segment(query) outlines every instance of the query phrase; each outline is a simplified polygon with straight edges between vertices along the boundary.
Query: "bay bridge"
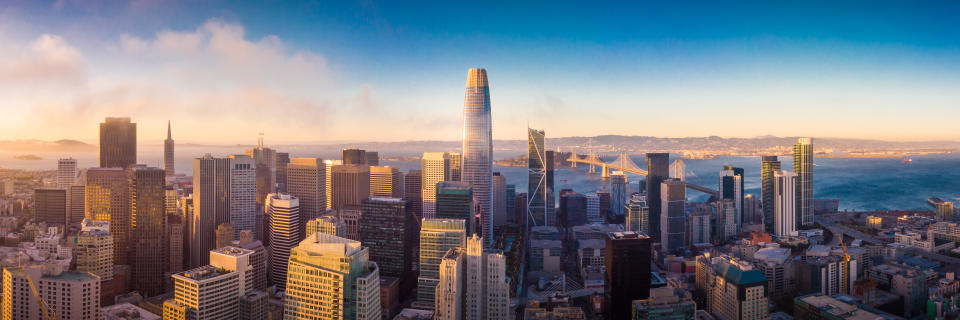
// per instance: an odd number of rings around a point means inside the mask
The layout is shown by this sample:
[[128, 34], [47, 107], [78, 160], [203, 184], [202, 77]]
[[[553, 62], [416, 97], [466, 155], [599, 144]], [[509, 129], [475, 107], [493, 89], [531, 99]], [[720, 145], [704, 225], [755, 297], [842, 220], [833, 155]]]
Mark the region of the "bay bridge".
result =
[[[588, 172], [590, 174], [596, 174], [596, 167], [601, 167], [601, 175], [603, 179], [608, 179], [610, 170], [617, 170], [644, 176], [648, 176], [648, 171], [639, 167], [625, 152], [620, 152], [619, 157], [610, 162], [605, 162], [597, 156], [595, 152], [591, 151], [588, 155], [582, 157], [575, 153], [571, 153], [570, 157], [566, 159], [575, 169], [578, 163], [586, 164], [590, 166]], [[682, 160], [677, 159], [672, 166], [673, 168], [673, 177], [678, 178], [683, 181], [686, 188], [719, 197], [719, 191], [711, 188], [690, 183], [685, 181], [685, 165]]]

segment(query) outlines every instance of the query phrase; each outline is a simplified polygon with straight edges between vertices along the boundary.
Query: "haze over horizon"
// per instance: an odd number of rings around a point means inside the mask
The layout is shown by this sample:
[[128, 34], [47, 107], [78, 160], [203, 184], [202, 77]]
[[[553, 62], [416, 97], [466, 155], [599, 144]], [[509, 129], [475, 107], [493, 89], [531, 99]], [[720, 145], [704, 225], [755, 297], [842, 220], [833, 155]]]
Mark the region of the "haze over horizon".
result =
[[108, 116], [130, 116], [138, 125], [138, 137], [147, 144], [165, 138], [166, 120], [173, 120], [174, 139], [184, 143], [249, 144], [263, 131], [268, 142], [368, 141], [457, 140], [466, 69], [480, 66], [489, 70], [494, 139], [524, 139], [527, 124], [547, 131], [547, 138], [606, 134], [675, 137], [823, 136], [899, 141], [960, 140], [960, 135], [947, 120], [960, 117], [960, 29], [953, 15], [960, 5], [946, 1], [918, 7], [888, 1], [869, 4], [831, 3], [829, 11], [810, 3], [759, 3], [638, 4], [601, 8], [565, 3], [545, 7], [534, 3], [478, 5], [461, 3], [427, 7], [395, 3], [292, 3], [288, 5], [135, 1], [121, 4], [98, 1], [31, 1], [0, 4], [0, 99], [0, 136], [5, 140], [35, 139], [96, 141], [98, 123]]

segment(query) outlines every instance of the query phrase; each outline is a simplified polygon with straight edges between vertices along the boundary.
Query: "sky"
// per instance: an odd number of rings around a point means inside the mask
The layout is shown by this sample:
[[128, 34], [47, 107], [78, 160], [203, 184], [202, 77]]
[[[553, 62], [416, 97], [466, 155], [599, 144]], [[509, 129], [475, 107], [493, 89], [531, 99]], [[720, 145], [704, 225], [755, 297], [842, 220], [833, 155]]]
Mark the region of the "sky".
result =
[[548, 137], [618, 134], [666, 137], [751, 137], [764, 135], [863, 138], [905, 141], [924, 140], [960, 140], [956, 122], [960, 114], [960, 2], [829, 1], [685, 2], [600, 3], [555, 1], [420, 2], [416, 1], [136, 1], [0, 1], [0, 140], [39, 139], [74, 139], [96, 143], [97, 125], [106, 116], [130, 116], [137, 124], [140, 143], [160, 143], [169, 119], [178, 143], [254, 143], [261, 131], [269, 143], [310, 143], [360, 141], [459, 140], [466, 70], [476, 67], [486, 68], [490, 79], [494, 139], [524, 139], [527, 125], [546, 130]]

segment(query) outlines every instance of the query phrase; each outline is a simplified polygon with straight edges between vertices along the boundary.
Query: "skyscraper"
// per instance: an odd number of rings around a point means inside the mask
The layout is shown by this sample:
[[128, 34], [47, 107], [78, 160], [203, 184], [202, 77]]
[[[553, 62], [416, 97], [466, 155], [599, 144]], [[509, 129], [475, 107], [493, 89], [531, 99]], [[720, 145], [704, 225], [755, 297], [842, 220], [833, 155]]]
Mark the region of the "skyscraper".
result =
[[333, 209], [332, 202], [333, 197], [332, 196], [332, 174], [334, 166], [343, 164], [341, 160], [324, 160], [325, 168], [326, 180], [326, 186], [325, 190], [326, 196], [326, 205], [327, 209]]
[[344, 165], [354, 164], [361, 165], [367, 165], [366, 156], [366, 151], [361, 149], [352, 148], [350, 149], [343, 149], [341, 152], [341, 160]]
[[527, 215], [527, 219], [531, 219], [534, 226], [541, 226], [546, 224], [547, 199], [549, 194], [547, 185], [546, 164], [547, 163], [545, 145], [544, 146], [545, 134], [544, 130], [537, 130], [528, 128], [528, 170]]
[[[229, 155], [230, 167], [229, 199], [230, 215], [229, 223], [233, 226], [234, 232], [233, 238], [238, 237], [240, 231], [247, 230], [256, 231], [258, 214], [256, 203], [256, 165], [253, 159], [246, 155]], [[221, 224], [225, 222], [220, 221]]]
[[628, 189], [627, 191], [628, 184], [626, 174], [622, 171], [615, 171], [610, 174], [611, 191], [610, 208], [612, 215], [617, 216], [618, 221], [624, 214], [624, 210], [625, 206], [628, 202]]
[[440, 264], [443, 257], [450, 249], [462, 247], [466, 245], [465, 221], [461, 219], [423, 219], [420, 231], [419, 256], [419, 272], [417, 296], [417, 304], [425, 308], [435, 308], [435, 290], [439, 281]]
[[445, 253], [442, 258], [439, 269], [439, 279], [435, 294], [435, 319], [442, 320], [459, 320], [464, 318], [465, 309], [464, 304], [465, 286], [464, 286], [466, 274], [465, 269], [465, 262], [466, 250], [463, 248], [456, 248]]
[[379, 166], [379, 153], [376, 151], [365, 151], [365, 158], [366, 162], [364, 163], [370, 166]]
[[85, 217], [85, 187], [82, 182], [79, 184], [73, 185], [68, 188], [68, 195], [67, 199], [68, 205], [68, 211], [69, 223], [73, 224], [81, 222]]
[[687, 228], [684, 205], [685, 203], [685, 183], [678, 179], [666, 179], [661, 184], [661, 212], [660, 216], [661, 222], [661, 246], [665, 251], [670, 252], [677, 250], [681, 250], [686, 247], [686, 236]]
[[245, 154], [251, 157], [254, 161], [256, 165], [256, 203], [259, 205], [264, 205], [267, 195], [276, 191], [276, 174], [277, 154], [275, 149], [265, 148], [262, 133], [259, 138], [257, 147], [246, 150]]
[[[289, 194], [299, 199], [301, 221], [309, 221], [319, 217], [326, 211], [326, 167], [324, 161], [318, 158], [292, 158], [290, 164], [287, 165], [287, 189]], [[303, 236], [310, 236], [304, 229]]]
[[650, 215], [649, 219], [650, 225], [650, 236], [653, 242], [661, 242], [661, 219], [660, 217], [662, 209], [660, 194], [661, 183], [669, 177], [669, 153], [646, 153], [646, 166], [648, 173], [646, 179], [646, 184], [648, 199], [647, 203], [649, 208]]
[[344, 207], [349, 206], [360, 206], [363, 200], [369, 197], [370, 170], [368, 165], [363, 164], [346, 164], [332, 167], [332, 200], [333, 209], [339, 210]]
[[[211, 265], [202, 266], [172, 275], [175, 284], [174, 297], [163, 302], [163, 319], [238, 319], [238, 304], [243, 293], [240, 281], [244, 274], [238, 271], [233, 271]], [[204, 260], [210, 261], [209, 257]]]
[[209, 251], [215, 249], [216, 242], [215, 231], [217, 226], [223, 223], [229, 223], [231, 214], [230, 197], [231, 159], [227, 158], [214, 158], [208, 154], [201, 158], [195, 158], [193, 162], [193, 195], [192, 202], [193, 210], [187, 220], [187, 226], [189, 239], [188, 243], [190, 266], [196, 267], [205, 265], [209, 263]]
[[275, 166], [276, 170], [276, 179], [275, 184], [278, 192], [287, 192], [286, 188], [287, 184], [287, 167], [291, 159], [289, 153], [285, 152], [276, 152], [276, 162]]
[[103, 123], [100, 123], [99, 168], [123, 168], [136, 163], [136, 155], [137, 151], [136, 138], [136, 124], [131, 122], [129, 117], [118, 118], [112, 117], [107, 117]]
[[58, 189], [67, 189], [74, 184], [77, 176], [77, 164], [76, 159], [70, 158], [62, 158], [58, 160], [57, 181], [56, 181]]
[[363, 200], [360, 222], [360, 235], [362, 243], [368, 244], [369, 248], [370, 259], [378, 263], [381, 275], [401, 278], [401, 292], [408, 292], [412, 287], [415, 281], [411, 281], [412, 263], [412, 253], [415, 246], [414, 242], [417, 232], [416, 223], [407, 210], [406, 204], [402, 199], [394, 198], [371, 198]]
[[796, 203], [798, 202], [796, 189], [797, 185], [798, 175], [792, 172], [786, 171], [777, 171], [774, 175], [774, 192], [775, 196], [774, 201], [774, 235], [779, 237], [788, 236], [797, 236], [797, 231], [798, 223], [796, 211]]
[[564, 228], [569, 228], [575, 226], [587, 224], [587, 204], [586, 198], [584, 195], [570, 189], [564, 189], [560, 191], [560, 198], [558, 220], [558, 225]]
[[81, 224], [82, 226], [77, 238], [76, 250], [76, 267], [78, 271], [82, 271], [89, 272], [99, 277], [101, 281], [112, 281], [114, 260], [114, 238], [110, 232], [109, 222], [105, 222], [93, 221], [89, 219], [84, 219]]
[[370, 196], [377, 197], [387, 197], [400, 198], [403, 196], [403, 192], [401, 174], [396, 167], [386, 166], [370, 166]]
[[729, 221], [734, 227], [737, 233], [741, 230], [743, 224], [744, 208], [744, 170], [741, 168], [737, 168], [730, 166], [724, 166], [719, 175], [719, 183], [720, 199], [733, 199], [735, 213], [733, 221]]
[[166, 176], [164, 170], [156, 168], [136, 168], [131, 175], [131, 224], [132, 256], [133, 260], [132, 271], [133, 288], [145, 296], [154, 296], [164, 292], [164, 277], [166, 256], [162, 249], [166, 246], [163, 242], [165, 227], [165, 184]]
[[286, 287], [288, 260], [290, 254], [290, 250], [295, 247], [300, 239], [301, 222], [299, 214], [299, 200], [290, 194], [271, 194], [267, 197], [265, 210], [267, 210], [270, 218], [271, 231], [270, 235], [271, 253], [271, 267], [273, 284], [277, 286], [278, 290], [282, 290]]
[[649, 297], [650, 282], [651, 274], [650, 270], [651, 260], [651, 239], [642, 233], [630, 232], [612, 232], [607, 234], [606, 238], [604, 263], [606, 267], [606, 281], [605, 285], [607, 318], [612, 319], [629, 319], [632, 311], [631, 301], [645, 299]]
[[67, 191], [64, 189], [35, 189], [34, 194], [35, 222], [46, 222], [48, 226], [52, 225], [67, 226]]
[[645, 196], [635, 195], [626, 206], [627, 212], [625, 222], [626, 220], [625, 227], [626, 231], [639, 232], [649, 232], [649, 209]]
[[424, 152], [421, 161], [422, 177], [422, 181], [421, 185], [422, 189], [421, 193], [423, 218], [434, 218], [436, 210], [436, 184], [443, 181], [456, 181], [451, 178], [452, 165], [451, 164], [451, 154], [446, 152]]
[[290, 253], [289, 271], [283, 309], [285, 319], [380, 319], [380, 274], [377, 264], [369, 259], [369, 249], [360, 242], [322, 233], [317, 233], [300, 242]]
[[410, 206], [410, 210], [418, 222], [423, 219], [422, 182], [422, 170], [410, 169], [404, 176], [404, 187], [403, 198]]
[[461, 177], [463, 181], [471, 184], [474, 197], [477, 201], [480, 211], [482, 233], [488, 247], [493, 242], [492, 191], [492, 129], [490, 95], [486, 69], [475, 68], [468, 71], [464, 102], [463, 115], [462, 153]]
[[219, 225], [215, 231], [215, 244], [214, 248], [222, 248], [231, 245], [234, 240], [236, 239], [235, 235], [235, 231], [232, 225], [228, 223], [223, 223]]
[[342, 220], [332, 215], [324, 215], [306, 222], [306, 228], [305, 237], [308, 238], [315, 233], [322, 233], [342, 237], [346, 237], [346, 225]]
[[509, 284], [506, 280], [505, 271], [506, 267], [503, 254], [499, 252], [484, 252], [482, 239], [474, 235], [466, 240], [466, 247], [449, 249], [440, 262], [439, 273], [440, 279], [435, 292], [436, 301], [435, 306], [436, 315], [435, 319], [484, 319], [505, 320], [510, 319], [509, 300]]
[[[91, 273], [79, 271], [66, 271], [59, 268], [51, 268], [38, 265], [31, 266], [3, 268], [3, 282], [2, 319], [23, 319], [32, 320], [45, 318], [48, 314], [55, 315], [57, 319], [101, 319], [100, 302], [100, 279]], [[46, 312], [41, 312], [39, 297]]]
[[812, 142], [812, 138], [799, 138], [793, 149], [793, 161], [794, 171], [797, 175], [796, 200], [796, 208], [797, 222], [801, 225], [806, 226], [810, 226], [814, 224], [814, 219], [813, 202], [814, 198], [813, 191], [813, 159], [814, 155]]
[[167, 137], [164, 141], [164, 170], [167, 177], [171, 177], [175, 176], [175, 155], [174, 150], [175, 144], [172, 138], [171, 128], [171, 124], [168, 119], [168, 124]]
[[774, 229], [774, 200], [776, 196], [774, 192], [774, 186], [775, 182], [774, 177], [774, 173], [781, 170], [781, 164], [778, 160], [777, 156], [763, 156], [761, 159], [761, 179], [762, 184], [761, 191], [763, 214], [763, 218], [764, 230], [768, 233], [773, 233]]
[[130, 205], [127, 172], [119, 168], [92, 168], [87, 171], [85, 190], [85, 206], [86, 218], [95, 221], [109, 222], [110, 231], [113, 235], [114, 243], [114, 251], [113, 258], [115, 264], [128, 264], [130, 220]]
[[465, 221], [467, 236], [476, 233], [474, 204], [473, 190], [469, 184], [462, 182], [445, 181], [436, 184], [436, 211], [435, 218], [440, 219], [461, 219]]

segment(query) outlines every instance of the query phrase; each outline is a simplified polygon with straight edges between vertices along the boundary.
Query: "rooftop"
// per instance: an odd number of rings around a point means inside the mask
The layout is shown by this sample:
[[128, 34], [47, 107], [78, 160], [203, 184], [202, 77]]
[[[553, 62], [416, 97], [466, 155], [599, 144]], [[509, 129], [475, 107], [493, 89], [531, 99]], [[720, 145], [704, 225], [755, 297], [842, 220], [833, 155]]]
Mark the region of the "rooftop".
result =
[[228, 274], [229, 272], [210, 265], [202, 266], [173, 275], [175, 276], [179, 276], [190, 280], [199, 281], [213, 278]]
[[115, 319], [122, 320], [160, 320], [161, 317], [132, 304], [128, 303], [122, 303], [101, 308], [107, 320]]
[[610, 232], [607, 234], [608, 238], [613, 240], [636, 239], [651, 239], [647, 235], [640, 232], [624, 231], [620, 231], [616, 232]]
[[240, 256], [254, 253], [254, 251], [252, 250], [230, 246], [223, 247], [216, 249], [210, 251], [216, 253], [231, 256]]
[[843, 302], [832, 297], [819, 294], [814, 294], [796, 298], [796, 299], [820, 310], [820, 311], [841, 319], [860, 320], [867, 320], [888, 319], [885, 316], [867, 311], [856, 306]]

